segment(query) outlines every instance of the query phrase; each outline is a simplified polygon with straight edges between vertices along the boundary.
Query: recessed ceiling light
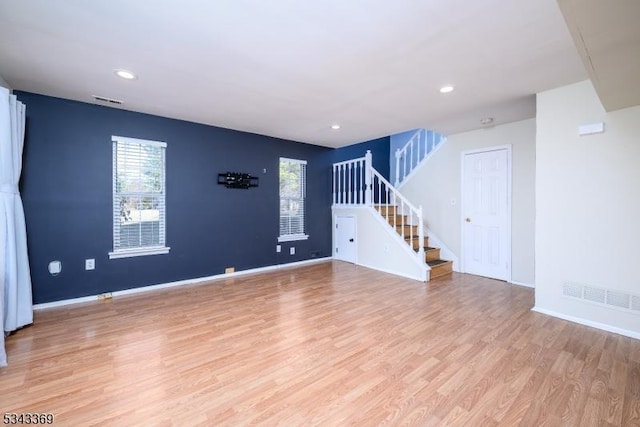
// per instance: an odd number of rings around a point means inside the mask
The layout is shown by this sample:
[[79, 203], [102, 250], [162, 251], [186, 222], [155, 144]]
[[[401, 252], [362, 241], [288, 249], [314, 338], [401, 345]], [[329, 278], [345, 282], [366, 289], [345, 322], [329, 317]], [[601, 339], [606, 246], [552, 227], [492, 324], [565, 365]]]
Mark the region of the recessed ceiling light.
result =
[[454, 86], [450, 85], [446, 85], [444, 86], [443, 86], [439, 89], [440, 93], [449, 93], [453, 91], [454, 90]]
[[340, 129], [342, 127], [338, 124], [333, 124], [332, 126], [331, 124], [331, 129], [336, 130]]
[[494, 118], [491, 117], [481, 118], [480, 123], [483, 125], [488, 125], [494, 122]]
[[115, 70], [115, 74], [120, 77], [127, 80], [133, 80], [137, 78], [137, 76], [132, 72], [127, 70], [121, 69], [117, 69], [119, 70]]

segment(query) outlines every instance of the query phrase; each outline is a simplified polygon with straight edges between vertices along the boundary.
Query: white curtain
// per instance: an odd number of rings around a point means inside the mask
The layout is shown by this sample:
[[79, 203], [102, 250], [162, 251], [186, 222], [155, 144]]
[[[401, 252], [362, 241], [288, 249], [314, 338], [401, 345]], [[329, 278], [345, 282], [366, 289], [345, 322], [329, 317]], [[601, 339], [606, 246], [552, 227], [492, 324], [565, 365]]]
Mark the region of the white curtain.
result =
[[0, 87], [0, 282], [0, 321], [2, 325], [0, 336], [0, 366], [6, 366], [7, 360], [4, 343], [5, 332], [10, 332], [33, 322], [31, 279], [27, 254], [26, 230], [23, 206], [18, 187], [21, 171], [25, 124], [25, 106], [4, 88]]

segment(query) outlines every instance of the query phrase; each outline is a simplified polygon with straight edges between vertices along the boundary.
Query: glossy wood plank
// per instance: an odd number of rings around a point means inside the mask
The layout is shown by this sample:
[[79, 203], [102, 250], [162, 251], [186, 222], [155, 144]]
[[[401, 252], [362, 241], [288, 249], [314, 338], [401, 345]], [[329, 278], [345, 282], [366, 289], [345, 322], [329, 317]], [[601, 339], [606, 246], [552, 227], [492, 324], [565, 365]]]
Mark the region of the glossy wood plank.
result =
[[531, 426], [640, 425], [640, 341], [578, 325], [531, 311], [534, 291], [495, 280], [454, 273], [426, 284], [335, 261], [310, 266], [236, 278], [36, 312], [35, 324], [6, 339], [10, 366], [0, 370], [0, 408], [4, 412], [50, 412], [56, 415], [56, 425], [323, 425], [444, 425]]

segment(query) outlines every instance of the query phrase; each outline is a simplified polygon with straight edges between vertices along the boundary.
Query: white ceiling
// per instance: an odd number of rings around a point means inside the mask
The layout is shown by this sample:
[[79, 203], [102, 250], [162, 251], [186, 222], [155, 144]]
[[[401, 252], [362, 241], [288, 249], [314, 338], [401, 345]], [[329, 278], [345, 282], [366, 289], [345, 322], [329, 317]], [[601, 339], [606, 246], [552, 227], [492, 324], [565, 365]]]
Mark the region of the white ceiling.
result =
[[[588, 78], [556, 0], [324, 0], [308, 1], [286, 0], [165, 0], [143, 1], [117, 0], [0, 0], [0, 75], [14, 89], [93, 103], [92, 94], [125, 101], [121, 108], [331, 147], [343, 146], [423, 126], [448, 134], [479, 128], [481, 117], [494, 117], [497, 124], [535, 116], [535, 93]], [[127, 82], [115, 76], [114, 69], [132, 69], [140, 78]], [[437, 91], [442, 84], [455, 84], [455, 92], [443, 96]], [[329, 127], [336, 122], [343, 127], [335, 132]]]

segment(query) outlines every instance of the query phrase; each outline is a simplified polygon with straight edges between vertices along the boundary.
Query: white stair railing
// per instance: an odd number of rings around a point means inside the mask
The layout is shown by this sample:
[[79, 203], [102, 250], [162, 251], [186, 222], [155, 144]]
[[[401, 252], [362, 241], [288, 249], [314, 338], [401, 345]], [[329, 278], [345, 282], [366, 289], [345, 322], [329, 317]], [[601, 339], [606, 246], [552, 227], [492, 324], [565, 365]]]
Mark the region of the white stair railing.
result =
[[396, 160], [395, 179], [395, 186], [397, 186], [439, 145], [443, 142], [446, 138], [439, 134], [425, 129], [418, 129], [408, 141], [403, 148], [397, 149], [395, 155]]
[[364, 157], [354, 159], [336, 163], [333, 164], [333, 204], [338, 206], [343, 205], [370, 205], [371, 163], [372, 155], [369, 149]]
[[386, 219], [390, 226], [398, 232], [402, 238], [414, 250], [421, 261], [425, 263], [424, 250], [424, 232], [422, 206], [416, 207], [412, 204], [376, 170], [372, 168], [372, 203], [377, 211]]
[[401, 237], [415, 251], [417, 256], [424, 262], [424, 232], [422, 207], [415, 207], [392, 185], [377, 171], [372, 166], [372, 155], [369, 149], [364, 157], [336, 163], [333, 164], [333, 205], [337, 207], [356, 206], [372, 206]]

